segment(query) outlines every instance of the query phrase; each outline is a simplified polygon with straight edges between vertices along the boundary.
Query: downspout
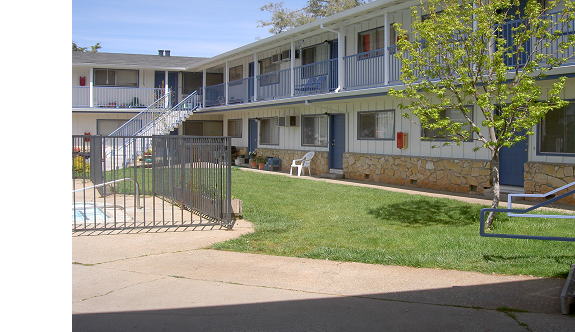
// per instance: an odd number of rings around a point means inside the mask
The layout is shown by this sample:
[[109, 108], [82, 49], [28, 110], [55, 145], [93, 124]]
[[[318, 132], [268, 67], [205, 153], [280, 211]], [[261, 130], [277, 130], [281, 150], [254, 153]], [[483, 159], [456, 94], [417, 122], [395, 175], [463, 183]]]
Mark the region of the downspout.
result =
[[343, 88], [344, 81], [343, 58], [343, 27], [340, 27], [339, 31], [328, 28], [323, 25], [323, 23], [320, 23], [320, 28], [332, 32], [337, 33], [338, 37], [338, 86], [335, 90], [334, 92], [340, 92]]

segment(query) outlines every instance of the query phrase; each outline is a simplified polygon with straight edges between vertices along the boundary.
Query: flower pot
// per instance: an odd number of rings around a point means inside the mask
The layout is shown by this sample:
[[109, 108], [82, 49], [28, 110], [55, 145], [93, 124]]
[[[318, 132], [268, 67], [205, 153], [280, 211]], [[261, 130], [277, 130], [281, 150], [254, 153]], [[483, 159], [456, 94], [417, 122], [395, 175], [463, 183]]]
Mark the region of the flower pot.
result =
[[257, 166], [256, 162], [254, 160], [250, 160], [250, 164], [252, 168], [256, 168]]
[[265, 163], [259, 163], [259, 168], [260, 170], [264, 170], [265, 168]]

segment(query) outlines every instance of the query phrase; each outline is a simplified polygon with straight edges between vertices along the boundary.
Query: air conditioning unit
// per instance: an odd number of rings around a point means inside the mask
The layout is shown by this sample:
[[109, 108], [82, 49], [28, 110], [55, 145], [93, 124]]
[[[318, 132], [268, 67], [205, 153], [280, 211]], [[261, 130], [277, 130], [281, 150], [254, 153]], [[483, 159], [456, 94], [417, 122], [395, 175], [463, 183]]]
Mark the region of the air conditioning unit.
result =
[[291, 59], [291, 50], [286, 50], [281, 53], [281, 60], [284, 61], [290, 61]]
[[275, 63], [280, 62], [281, 58], [280, 59], [280, 54], [276, 54], [272, 56], [272, 63]]
[[[291, 50], [286, 50], [281, 53], [281, 61], [290, 61], [291, 59]], [[295, 54], [295, 58], [298, 59], [300, 58], [300, 51], [298, 50], [296, 50]]]
[[299, 127], [299, 117], [297, 116], [282, 116], [278, 118], [278, 126], [283, 127]]

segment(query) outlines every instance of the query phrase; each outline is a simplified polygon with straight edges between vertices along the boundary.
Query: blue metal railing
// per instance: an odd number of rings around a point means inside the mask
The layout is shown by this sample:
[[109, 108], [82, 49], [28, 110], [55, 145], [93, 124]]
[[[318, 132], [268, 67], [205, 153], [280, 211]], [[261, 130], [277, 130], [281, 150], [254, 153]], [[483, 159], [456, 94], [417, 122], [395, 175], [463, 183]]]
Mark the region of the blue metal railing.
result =
[[[266, 100], [290, 97], [293, 90], [295, 96], [332, 92], [338, 87], [338, 58], [295, 67], [293, 75], [295, 81], [291, 82], [291, 69], [282, 70], [257, 76], [255, 86], [257, 94], [257, 100]], [[360, 89], [400, 84], [401, 61], [396, 58], [397, 46], [393, 45], [389, 47], [343, 57], [343, 68], [345, 80], [342, 89]], [[247, 78], [228, 83], [228, 104], [251, 102], [255, 101], [253, 89], [253, 78]], [[560, 23], [561, 13], [554, 13], [547, 16], [559, 25], [555, 28], [562, 31], [561, 37], [542, 49], [543, 54], [554, 54], [561, 49], [561, 45], [568, 40], [571, 35], [575, 35], [575, 21]], [[205, 107], [225, 105], [225, 84], [219, 84], [205, 88], [206, 100]], [[514, 66], [519, 62], [520, 67], [527, 62], [529, 53], [533, 46], [535, 41], [531, 41], [525, 44], [525, 51], [505, 59], [507, 66]], [[499, 34], [508, 41], [507, 46], [512, 47], [512, 37], [514, 29], [521, 27], [524, 21], [516, 20], [501, 25]], [[556, 58], [566, 58], [575, 55], [575, 47], [571, 47], [558, 54]], [[423, 77], [425, 68], [422, 68], [414, 74]], [[575, 58], [567, 60], [568, 65], [575, 62]], [[385, 60], [385, 52], [389, 52], [387, 64]], [[442, 62], [441, 57], [435, 61]], [[434, 80], [434, 76], [426, 78]], [[515, 51], [511, 48], [510, 53]]]
[[[547, 15], [553, 22], [557, 24], [557, 30], [561, 30], [561, 34], [559, 38], [551, 43], [550, 45], [542, 50], [544, 54], [552, 54], [557, 53], [556, 58], [566, 58], [575, 55], [575, 47], [570, 47], [565, 49], [562, 54], [557, 52], [562, 49], [561, 48], [562, 43], [567, 42], [570, 36], [575, 34], [575, 21], [563, 23], [559, 21], [561, 17], [561, 13], [554, 13]], [[575, 60], [574, 58], [570, 58], [567, 62], [574, 62]]]
[[331, 59], [315, 63], [309, 64], [294, 68], [294, 95], [304, 95], [327, 92], [335, 90], [338, 86], [338, 59]]
[[257, 96], [257, 100], [267, 100], [287, 97], [291, 96], [291, 90], [290, 69], [286, 69], [257, 76], [256, 80]]
[[225, 83], [221, 83], [216, 85], [210, 86], [204, 88], [205, 102], [205, 107], [225, 105]]
[[385, 81], [385, 48], [374, 50], [353, 55], [347, 56], [343, 58], [346, 76], [345, 77], [345, 89], [364, 88], [384, 85]]
[[228, 104], [243, 103], [250, 102], [248, 101], [253, 101], [254, 93], [253, 85], [254, 77], [249, 77], [251, 78], [246, 78], [238, 80], [233, 81], [228, 83]]
[[[566, 189], [575, 185], [575, 182], [569, 184], [545, 194], [508, 194], [508, 209], [490, 208], [483, 208], [480, 212], [480, 236], [487, 237], [521, 239], [547, 240], [560, 241], [568, 241], [575, 242], [575, 238], [565, 237], [544, 236], [524, 235], [509, 234], [491, 233], [487, 233], [485, 229], [485, 214], [489, 212], [506, 212], [511, 217], [545, 218], [575, 219], [575, 216], [571, 215], [559, 215], [537, 214], [527, 214], [530, 212], [550, 204], [571, 195], [575, 194], [575, 189], [569, 191], [558, 196], [554, 196], [558, 193]], [[531, 197], [542, 198], [553, 197], [549, 199], [526, 209], [512, 209], [511, 206], [513, 197]]]

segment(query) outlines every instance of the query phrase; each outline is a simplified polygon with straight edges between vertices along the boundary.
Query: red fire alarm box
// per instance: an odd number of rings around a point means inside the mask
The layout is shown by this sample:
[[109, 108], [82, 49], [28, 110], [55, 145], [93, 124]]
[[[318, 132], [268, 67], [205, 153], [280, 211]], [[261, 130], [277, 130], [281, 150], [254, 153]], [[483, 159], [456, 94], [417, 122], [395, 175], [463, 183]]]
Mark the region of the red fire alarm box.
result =
[[85, 86], [86, 84], [86, 77], [84, 76], [80, 76], [80, 86]]
[[84, 138], [85, 142], [89, 142], [90, 140], [90, 136], [89, 138], [90, 132], [86, 132], [83, 134], [87, 137]]
[[407, 133], [399, 132], [397, 132], [397, 140], [396, 138], [397, 144], [397, 148], [402, 149], [407, 148], [407, 141], [408, 143], [407, 137]]

